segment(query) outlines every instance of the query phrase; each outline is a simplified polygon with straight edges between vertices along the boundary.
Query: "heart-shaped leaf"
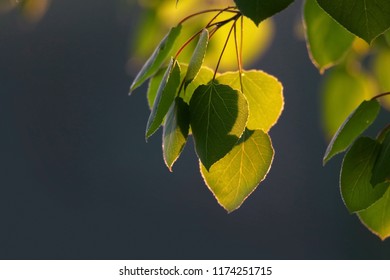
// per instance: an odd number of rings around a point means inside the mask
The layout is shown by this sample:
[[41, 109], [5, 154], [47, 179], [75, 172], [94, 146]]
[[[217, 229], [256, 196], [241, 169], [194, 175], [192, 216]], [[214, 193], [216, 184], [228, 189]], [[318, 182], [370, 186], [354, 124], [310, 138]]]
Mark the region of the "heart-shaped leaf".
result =
[[207, 85], [201, 85], [195, 91], [190, 102], [190, 122], [195, 142], [196, 151], [203, 165], [208, 169], [217, 161], [229, 153], [241, 136], [245, 129], [248, 117], [248, 105], [245, 96], [239, 91], [233, 89], [228, 86], [211, 82]]
[[229, 213], [239, 208], [244, 201], [256, 188], [260, 182], [264, 180], [271, 166], [273, 160], [274, 152], [269, 135], [260, 130], [254, 131], [246, 130], [239, 141], [229, 153], [223, 158], [217, 162], [208, 170], [200, 163], [202, 175], [207, 185], [215, 196], [221, 206], [223, 206]]
[[223, 84], [226, 84], [237, 90], [241, 90], [247, 99], [249, 107], [249, 116], [247, 126], [248, 129], [253, 130], [262, 130], [266, 132], [277, 122], [283, 110], [284, 105], [283, 90], [282, 84], [274, 77], [262, 71], [255, 70], [243, 71], [240, 82], [240, 72], [228, 72], [218, 76], [217, 81]]
[[348, 30], [359, 37], [370, 43], [377, 37], [388, 29], [390, 28], [390, 0], [317, 0], [318, 4], [338, 22]]
[[372, 171], [380, 149], [380, 144], [376, 141], [370, 138], [362, 137], [357, 140], [346, 154], [343, 161], [340, 179], [340, 186], [343, 199], [346, 206], [350, 212], [356, 212], [366, 209], [382, 197], [388, 187], [389, 183], [385, 183], [378, 185], [374, 188], [370, 182], [372, 174]]

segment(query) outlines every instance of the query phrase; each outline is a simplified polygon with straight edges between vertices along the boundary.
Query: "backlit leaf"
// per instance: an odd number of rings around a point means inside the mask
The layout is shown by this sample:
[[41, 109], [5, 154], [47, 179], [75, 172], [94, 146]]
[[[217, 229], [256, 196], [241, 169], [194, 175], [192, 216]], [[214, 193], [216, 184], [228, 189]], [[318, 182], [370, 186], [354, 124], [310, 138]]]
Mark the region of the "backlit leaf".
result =
[[[194, 80], [188, 84], [186, 89], [182, 90], [180, 96], [188, 105], [193, 93], [198, 86], [208, 84], [212, 80], [214, 71], [208, 67], [202, 66]], [[153, 107], [154, 100], [157, 94], [158, 88], [161, 82], [163, 76], [166, 70], [166, 68], [161, 69], [150, 79], [147, 94], [147, 98], [150, 109]], [[180, 63], [181, 74], [180, 78], [181, 82], [185, 77], [188, 66], [188, 64]]]
[[322, 73], [328, 68], [338, 63], [345, 55], [350, 48], [355, 37], [320, 8], [315, 0], [306, 0], [304, 8], [304, 15], [305, 31], [307, 45], [312, 62], [319, 70]]
[[135, 89], [141, 85], [146, 80], [155, 74], [159, 69], [169, 55], [176, 40], [180, 34], [181, 29], [181, 25], [171, 28], [169, 32], [162, 40], [149, 58], [139, 72], [133, 82], [130, 88], [130, 93]]
[[229, 153], [210, 168], [209, 172], [200, 162], [202, 175], [207, 185], [215, 196], [221, 206], [223, 206], [229, 213], [239, 208], [244, 201], [256, 188], [260, 182], [264, 180], [272, 164], [274, 153], [270, 137], [261, 130], [253, 131], [246, 130], [239, 141]]
[[388, 187], [389, 183], [383, 183], [378, 185], [374, 188], [370, 182], [374, 165], [380, 149], [380, 144], [376, 141], [370, 138], [362, 137], [357, 140], [346, 154], [343, 161], [340, 179], [340, 186], [343, 199], [346, 206], [350, 212], [355, 212], [363, 210], [370, 206], [383, 196]]
[[375, 186], [380, 183], [385, 182], [385, 181], [390, 182], [390, 133], [388, 132], [385, 137], [382, 143], [381, 144], [379, 155], [375, 163], [372, 174], [371, 182], [373, 186]]
[[383, 241], [390, 236], [390, 187], [383, 196], [374, 204], [365, 210], [358, 213], [358, 215], [362, 223], [371, 231], [375, 234], [379, 236]]
[[147, 95], [147, 100], [150, 110], [152, 110], [155, 98], [156, 98], [158, 90], [167, 68], [166, 67], [162, 67], [164, 68], [159, 69], [157, 73], [152, 77], [150, 79], [148, 84]]
[[[244, 71], [241, 76], [241, 82], [240, 81], [240, 76], [239, 72], [228, 72], [218, 76], [217, 81], [222, 84], [226, 84], [237, 90], [241, 90], [247, 99], [249, 107], [249, 116], [247, 125], [248, 129], [255, 130], [262, 130], [266, 132], [277, 122], [283, 110], [284, 105], [283, 90], [282, 84], [274, 77], [262, 71], [254, 70]], [[242, 89], [241, 87], [241, 83], [242, 81]]]
[[374, 99], [369, 101], [364, 101], [360, 104], [356, 110], [352, 112], [342, 125], [340, 127], [330, 142], [327, 148], [324, 158], [324, 164], [335, 155], [346, 150], [353, 142], [357, 138], [372, 124], [378, 115], [380, 110], [380, 106], [378, 102]]
[[234, 0], [238, 8], [243, 15], [250, 18], [253, 22], [257, 25], [262, 21], [267, 18], [272, 16], [277, 13], [283, 10], [295, 0]]
[[199, 37], [199, 39], [191, 58], [189, 63], [185, 78], [185, 85], [188, 85], [197, 75], [203, 63], [203, 62], [207, 48], [207, 46], [209, 38], [209, 33], [207, 29], [203, 29]]
[[317, 0], [318, 4], [337, 21], [352, 33], [360, 37], [369, 43], [378, 36], [390, 28], [390, 0]]
[[177, 97], [171, 107], [167, 115], [164, 126], [163, 133], [163, 154], [164, 160], [166, 164], [170, 171], [172, 171], [172, 167], [174, 163], [180, 155], [186, 143], [188, 135], [190, 118], [189, 117], [189, 107], [181, 98]]
[[196, 89], [201, 85], [205, 85], [209, 83], [212, 80], [214, 72], [209, 68], [204, 66], [203, 65], [194, 80], [190, 83], [187, 86], [181, 94], [181, 95], [186, 103], [189, 104], [193, 94]]
[[147, 123], [146, 134], [146, 138], [150, 137], [160, 126], [162, 124], [163, 120], [176, 96], [178, 87], [180, 83], [180, 69], [179, 65], [176, 60], [172, 58], [170, 63], [161, 81], [153, 106], [152, 110]]
[[211, 82], [207, 85], [201, 85], [195, 91], [190, 102], [190, 122], [194, 139], [197, 154], [204, 166], [208, 169], [217, 161], [226, 155], [232, 149], [239, 139], [244, 131], [248, 117], [248, 105], [245, 96], [239, 91], [233, 89], [228, 86]]

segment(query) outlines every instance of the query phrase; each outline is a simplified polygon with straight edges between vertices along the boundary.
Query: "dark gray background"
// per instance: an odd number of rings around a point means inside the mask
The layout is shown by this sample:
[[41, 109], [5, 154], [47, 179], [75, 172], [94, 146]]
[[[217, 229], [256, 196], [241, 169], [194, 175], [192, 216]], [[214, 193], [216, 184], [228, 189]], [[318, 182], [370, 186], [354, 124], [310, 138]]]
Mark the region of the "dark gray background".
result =
[[284, 83], [286, 107], [278, 124], [271, 132], [276, 154], [273, 166], [266, 180], [238, 211], [228, 215], [217, 203], [202, 181], [191, 141], [171, 174], [166, 168], [161, 157], [160, 132], [145, 144], [144, 127], [149, 113], [145, 97], [140, 91], [129, 98], [127, 94], [132, 77], [125, 70], [131, 35], [136, 29], [138, 10], [133, 9], [124, 10], [117, 0], [54, 1], [44, 19], [33, 28], [25, 26], [15, 12], [0, 16], [0, 258], [8, 259], [276, 259], [353, 259], [390, 258], [390, 241], [382, 242], [363, 227], [356, 217], [349, 215], [341, 200], [338, 187], [339, 157], [323, 169], [321, 160], [326, 144], [321, 130], [318, 87], [321, 77], [308, 59], [305, 43], [294, 36], [293, 27], [300, 16], [301, 0], [276, 17], [278, 32], [275, 42], [265, 57], [254, 66], [277, 76]]

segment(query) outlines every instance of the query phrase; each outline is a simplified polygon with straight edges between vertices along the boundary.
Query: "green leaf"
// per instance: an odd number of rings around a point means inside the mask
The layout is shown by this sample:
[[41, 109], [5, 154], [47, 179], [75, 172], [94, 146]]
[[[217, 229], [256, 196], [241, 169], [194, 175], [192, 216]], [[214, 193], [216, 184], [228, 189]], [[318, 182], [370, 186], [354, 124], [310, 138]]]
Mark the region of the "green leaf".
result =
[[[209, 83], [212, 79], [214, 74], [214, 71], [208, 67], [202, 66], [200, 70], [196, 76], [192, 81], [192, 82], [188, 84], [181, 96], [186, 103], [189, 104], [193, 94], [197, 88], [201, 85], [205, 85]], [[183, 72], [184, 72], [187, 66], [183, 67], [182, 66]]]
[[374, 187], [378, 184], [387, 181], [385, 182], [390, 182], [390, 134], [389, 131], [381, 144], [379, 155], [375, 163], [372, 174], [371, 183]]
[[380, 110], [380, 106], [378, 102], [374, 99], [369, 101], [363, 101], [355, 111], [354, 110], [340, 127], [328, 145], [323, 161], [325, 165], [333, 156], [346, 150], [353, 142], [358, 137], [371, 125], [378, 115]]
[[383, 196], [389, 184], [385, 183], [379, 185], [374, 188], [370, 182], [374, 165], [380, 149], [380, 144], [376, 141], [370, 138], [362, 137], [357, 140], [346, 154], [343, 161], [340, 179], [340, 186], [343, 199], [346, 206], [350, 212], [357, 212], [366, 209]]
[[200, 70], [205, 56], [209, 39], [209, 33], [207, 29], [203, 29], [199, 37], [199, 39], [194, 51], [190, 60], [184, 81], [186, 86], [196, 77]]
[[260, 182], [264, 180], [271, 166], [273, 160], [274, 152], [269, 135], [260, 130], [254, 131], [246, 130], [239, 141], [227, 155], [212, 166], [208, 171], [200, 162], [201, 168], [201, 172], [205, 182], [216, 198], [219, 204], [225, 208], [229, 213], [239, 208], [244, 201], [256, 188]]
[[270, 17], [279, 12], [283, 10], [288, 6], [295, 0], [234, 0], [238, 8], [243, 15], [249, 18], [257, 25], [265, 19]]
[[[196, 88], [200, 85], [208, 84], [212, 80], [214, 72], [209, 67], [202, 66], [198, 74], [193, 81], [188, 84], [186, 89], [180, 93], [180, 97], [188, 104], [189, 104], [191, 98]], [[157, 94], [158, 88], [160, 84], [164, 74], [166, 70], [166, 68], [161, 69], [150, 79], [147, 94], [147, 98], [150, 109], [153, 107], [154, 100]], [[186, 74], [187, 69], [189, 64], [180, 63], [181, 75], [180, 80], [183, 80]]]
[[305, 32], [308, 50], [313, 63], [319, 70], [322, 74], [327, 69], [336, 64], [342, 59], [351, 47], [354, 37], [354, 36], [337, 23], [337, 22], [321, 9], [315, 0], [307, 0], [304, 7], [304, 18]]
[[195, 91], [190, 102], [190, 122], [194, 139], [197, 154], [204, 166], [208, 169], [216, 162], [230, 152], [241, 136], [244, 131], [248, 117], [248, 105], [245, 97], [240, 91], [234, 90], [228, 86], [211, 82], [207, 85], [201, 85]]
[[180, 69], [179, 65], [176, 60], [172, 58], [168, 67], [163, 77], [158, 90], [153, 106], [152, 110], [147, 123], [146, 134], [146, 138], [148, 138], [159, 128], [163, 121], [165, 116], [167, 113], [176, 96], [178, 87], [180, 83]]
[[167, 69], [167, 67], [162, 67], [164, 68], [159, 69], [157, 73], [152, 77], [150, 79], [148, 84], [147, 95], [147, 100], [150, 110], [152, 110], [155, 98], [156, 98], [159, 86], [160, 86], [162, 80]]
[[181, 25], [171, 28], [169, 32], [162, 40], [149, 58], [139, 72], [133, 82], [130, 88], [130, 93], [139, 86], [143, 84], [143, 82], [155, 74], [159, 69], [169, 55], [173, 47], [176, 40], [180, 34], [181, 29]]
[[361, 102], [374, 96], [376, 89], [372, 82], [366, 74], [358, 70], [352, 69], [345, 70], [347, 69], [339, 67], [330, 70], [324, 81], [324, 86], [322, 90], [322, 116], [326, 135], [330, 140], [345, 120], [361, 103]]
[[249, 116], [247, 126], [248, 129], [253, 130], [261, 130], [268, 132], [273, 125], [277, 122], [283, 110], [284, 105], [283, 90], [282, 84], [274, 77], [264, 72], [255, 70], [251, 70], [249, 71], [244, 71], [241, 76], [241, 82], [239, 72], [228, 72], [218, 76], [216, 80], [222, 84], [226, 84], [237, 90], [241, 90], [247, 99], [249, 107]]
[[172, 167], [173, 165], [180, 155], [187, 141], [189, 130], [190, 117], [189, 116], [189, 107], [181, 98], [177, 97], [171, 107], [167, 115], [164, 126], [163, 133], [163, 154], [164, 160], [166, 164], [170, 171], [172, 171]]
[[374, 204], [365, 210], [358, 213], [358, 215], [362, 223], [371, 231], [378, 236], [383, 240], [390, 236], [390, 187], [386, 192], [381, 199], [380, 199]]
[[318, 4], [337, 21], [348, 30], [359, 37], [370, 43], [378, 36], [390, 28], [390, 0], [317, 0]]

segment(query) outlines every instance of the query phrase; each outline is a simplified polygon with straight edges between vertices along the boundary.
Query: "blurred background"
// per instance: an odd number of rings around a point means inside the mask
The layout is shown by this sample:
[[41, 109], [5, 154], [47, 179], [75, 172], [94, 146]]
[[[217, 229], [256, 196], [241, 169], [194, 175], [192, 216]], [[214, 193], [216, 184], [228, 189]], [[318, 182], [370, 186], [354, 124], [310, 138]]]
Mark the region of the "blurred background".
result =
[[[202, 180], [194, 152], [193, 141], [189, 142], [171, 174], [164, 164], [161, 153], [161, 131], [145, 142], [144, 131], [149, 112], [145, 96], [146, 84], [129, 98], [128, 89], [143, 60], [133, 57], [139, 52], [134, 44], [147, 11], [147, 5], [157, 1], [98, 0], [36, 1], [32, 4], [14, 7], [2, 0], [0, 12], [0, 259], [390, 259], [390, 240], [383, 242], [364, 227], [355, 215], [350, 215], [344, 206], [339, 191], [338, 182], [341, 156], [323, 168], [322, 159], [326, 146], [321, 119], [321, 76], [308, 57], [305, 43], [297, 31], [301, 18], [302, 1], [297, 1], [262, 28], [265, 37], [274, 30], [272, 45], [265, 46], [261, 57], [251, 59], [248, 67], [261, 69], [277, 77], [284, 84], [285, 106], [283, 115], [271, 133], [276, 154], [272, 168], [267, 178], [236, 212], [228, 214], [218, 204]], [[143, 34], [158, 42], [162, 35], [150, 29]], [[176, 1], [172, 0], [170, 5], [174, 10]], [[373, 127], [374, 134], [381, 127]]]

